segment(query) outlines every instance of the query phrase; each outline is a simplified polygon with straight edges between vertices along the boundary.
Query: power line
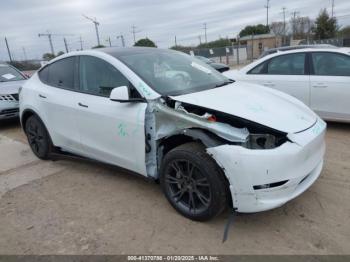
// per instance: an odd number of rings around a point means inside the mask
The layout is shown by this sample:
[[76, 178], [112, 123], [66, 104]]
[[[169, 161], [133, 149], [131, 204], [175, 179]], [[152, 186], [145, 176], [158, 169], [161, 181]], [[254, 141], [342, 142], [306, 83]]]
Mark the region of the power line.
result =
[[55, 55], [53, 54], [55, 54], [53, 45], [52, 40], [52, 34], [48, 32], [49, 33], [40, 33], [39, 32], [38, 37], [42, 37], [44, 36], [48, 37], [49, 42], [51, 51], [51, 54]]
[[52, 55], [53, 54], [55, 54], [53, 45], [52, 36], [73, 36], [73, 34], [53, 34], [49, 32], [45, 33], [40, 33], [39, 32], [38, 37], [48, 37], [49, 42]]
[[99, 32], [98, 27], [100, 24], [97, 20], [96, 18], [91, 18], [83, 14], [82, 15], [83, 17], [93, 22], [93, 25], [94, 23], [96, 34], [98, 47], [99, 46], [101, 45], [100, 42]]

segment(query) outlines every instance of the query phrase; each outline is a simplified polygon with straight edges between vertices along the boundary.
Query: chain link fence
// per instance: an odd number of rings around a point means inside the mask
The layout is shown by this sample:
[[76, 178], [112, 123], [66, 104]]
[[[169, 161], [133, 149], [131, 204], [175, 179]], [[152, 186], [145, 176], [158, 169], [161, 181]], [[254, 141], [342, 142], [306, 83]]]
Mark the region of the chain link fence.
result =
[[227, 65], [232, 66], [243, 64], [245, 64], [250, 61], [248, 61], [247, 50], [247, 46], [243, 45], [245, 46], [231, 46], [215, 48], [195, 49], [188, 52], [190, 54], [196, 56], [202, 56], [214, 60], [215, 62], [227, 64]]

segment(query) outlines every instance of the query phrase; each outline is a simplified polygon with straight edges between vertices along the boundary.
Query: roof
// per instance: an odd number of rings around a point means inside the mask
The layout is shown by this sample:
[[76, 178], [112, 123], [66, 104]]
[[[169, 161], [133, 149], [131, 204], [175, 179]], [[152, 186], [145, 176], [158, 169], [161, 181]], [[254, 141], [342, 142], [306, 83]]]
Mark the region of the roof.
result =
[[164, 49], [151, 47], [108, 47], [110, 48], [106, 48], [92, 49], [95, 51], [103, 52], [113, 56], [116, 57], [133, 54], [150, 53], [157, 53], [173, 51], [173, 50], [168, 49]]
[[276, 36], [276, 35], [272, 33], [267, 33], [269, 34], [262, 34], [254, 35], [250, 35], [239, 38], [240, 41], [244, 41], [253, 39], [260, 39], [271, 38], [275, 38]]

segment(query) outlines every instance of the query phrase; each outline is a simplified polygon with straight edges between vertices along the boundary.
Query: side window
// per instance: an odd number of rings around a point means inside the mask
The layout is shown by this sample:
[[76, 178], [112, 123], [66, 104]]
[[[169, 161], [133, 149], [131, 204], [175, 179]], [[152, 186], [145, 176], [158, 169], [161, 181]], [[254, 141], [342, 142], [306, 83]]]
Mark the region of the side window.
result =
[[298, 54], [293, 54], [283, 55], [276, 57], [272, 58], [269, 62], [267, 68], [267, 74], [276, 75], [303, 75], [305, 72], [305, 53], [296, 53]]
[[266, 64], [266, 62], [264, 62], [258, 65], [254, 68], [247, 73], [249, 74], [264, 74], [265, 72], [264, 73], [264, 68]]
[[49, 66], [44, 67], [42, 70], [40, 70], [38, 74], [41, 81], [47, 84], [48, 84], [49, 74]]
[[95, 57], [91, 56], [80, 56], [80, 65], [79, 69], [80, 73], [80, 91], [96, 95], [108, 97], [110, 94], [113, 88], [121, 86], [129, 86], [129, 81], [113, 66], [105, 61]]
[[68, 57], [58, 61], [51, 64], [47, 67], [49, 71], [48, 74], [48, 79], [47, 83], [50, 85], [61, 88], [70, 89], [75, 89], [74, 78], [75, 61], [75, 57]]
[[317, 53], [312, 53], [312, 59], [314, 71], [315, 76], [316, 75], [335, 76], [350, 76], [350, 57], [345, 55], [333, 53], [325, 52], [321, 52]]

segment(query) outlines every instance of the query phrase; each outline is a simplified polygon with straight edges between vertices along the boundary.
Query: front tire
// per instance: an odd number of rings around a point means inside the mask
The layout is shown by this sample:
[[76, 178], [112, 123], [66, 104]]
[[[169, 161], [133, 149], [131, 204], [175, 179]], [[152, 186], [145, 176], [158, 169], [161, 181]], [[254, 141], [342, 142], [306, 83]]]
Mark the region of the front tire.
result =
[[46, 160], [50, 158], [50, 154], [52, 150], [52, 145], [50, 137], [46, 129], [46, 128], [42, 122], [37, 116], [33, 115], [34, 116], [30, 116], [26, 122], [25, 127], [25, 131], [28, 141], [29, 144], [33, 152], [37, 157], [41, 159]]
[[202, 221], [208, 220], [220, 214], [228, 206], [228, 185], [225, 179], [223, 172], [213, 159], [206, 153], [204, 147], [198, 143], [188, 143], [177, 147], [166, 154], [163, 160], [161, 168], [160, 183], [166, 197], [172, 206], [182, 215], [193, 220]]

